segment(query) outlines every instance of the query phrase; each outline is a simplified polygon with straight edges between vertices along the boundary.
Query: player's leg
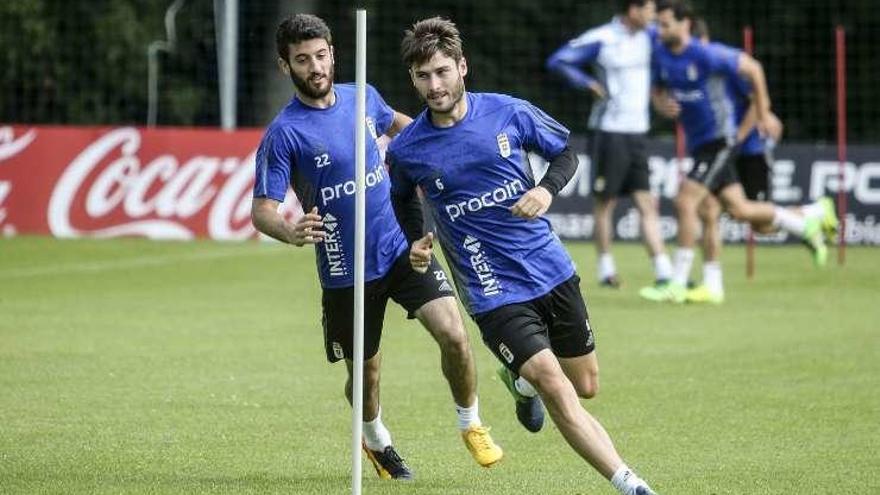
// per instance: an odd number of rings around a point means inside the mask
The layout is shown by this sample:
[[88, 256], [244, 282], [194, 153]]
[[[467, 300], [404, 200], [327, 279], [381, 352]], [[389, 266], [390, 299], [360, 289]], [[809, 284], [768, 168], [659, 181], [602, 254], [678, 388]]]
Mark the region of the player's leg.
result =
[[679, 191], [675, 199], [675, 203], [678, 220], [678, 247], [674, 255], [672, 281], [664, 288], [657, 290], [643, 289], [639, 294], [648, 300], [661, 301], [685, 302], [686, 297], [686, 287], [694, 257], [694, 249], [699, 229], [698, 208], [704, 197], [718, 189], [720, 184], [730, 180], [732, 171], [729, 160], [735, 156], [735, 151], [722, 140], [716, 140], [700, 146], [692, 152], [694, 165], [680, 185]]
[[597, 274], [601, 287], [618, 288], [620, 284], [613, 256], [610, 251], [612, 240], [612, 215], [617, 203], [617, 199], [610, 197], [601, 197], [596, 195], [593, 202], [594, 206], [595, 236], [597, 255]]
[[[382, 479], [411, 479], [414, 474], [394, 448], [390, 432], [383, 422], [380, 398], [380, 378], [381, 356], [379, 348], [387, 298], [383, 293], [380, 280], [366, 284], [365, 290], [363, 392], [363, 445], [365, 453]], [[345, 359], [347, 371], [345, 395], [350, 405], [353, 398], [353, 341], [352, 337], [354, 296], [352, 287], [340, 289], [324, 289], [322, 299], [325, 349], [328, 361], [334, 362]]]
[[579, 397], [587, 399], [595, 397], [599, 390], [599, 368], [593, 333], [590, 323], [585, 301], [580, 289], [580, 278], [576, 274], [569, 279], [555, 287], [549, 294], [550, 311], [544, 314], [549, 321], [548, 334], [551, 349], [559, 361], [563, 371], [574, 387]]
[[675, 200], [675, 204], [678, 221], [678, 245], [673, 258], [673, 264], [672, 277], [669, 283], [646, 287], [642, 288], [639, 293], [641, 297], [656, 302], [668, 301], [679, 303], [685, 302], [687, 283], [694, 257], [694, 249], [699, 230], [698, 205], [708, 193], [705, 186], [689, 178], [685, 178], [682, 182]]
[[441, 369], [448, 383], [454, 400], [459, 408], [466, 408], [476, 404], [477, 400], [475, 364], [469, 342], [455, 298], [450, 295], [432, 300], [424, 304], [415, 311], [415, 316], [429, 332], [439, 346], [441, 354]]
[[451, 286], [443, 269], [434, 257], [426, 273], [418, 273], [411, 268], [407, 255], [403, 255], [395, 262], [390, 274], [390, 294], [393, 300], [405, 308], [410, 318], [417, 318], [437, 343], [440, 350], [442, 371], [448, 383], [455, 403], [459, 429], [465, 443], [475, 460], [484, 467], [492, 466], [503, 457], [503, 450], [496, 445], [481, 421], [476, 386], [476, 375], [475, 364], [468, 337]]
[[[543, 297], [529, 302], [507, 305], [475, 316], [485, 344], [510, 372], [524, 378], [531, 384], [547, 406], [548, 412], [570, 446], [614, 485], [622, 494], [633, 495], [640, 488], [645, 495], [651, 494], [647, 484], [626, 467], [617, 453], [606, 431], [581, 405], [577, 391], [550, 346], [559, 347], [566, 359], [593, 353], [594, 348], [586, 317], [586, 308], [579, 290], [578, 277], [574, 276]], [[575, 320], [581, 316], [579, 343], [573, 344]], [[581, 384], [582, 370], [577, 365], [571, 369]], [[557, 321], [554, 314], [558, 310], [568, 313]], [[585, 385], [585, 393], [591, 388]], [[551, 325], [558, 327], [553, 332]]]
[[644, 244], [651, 259], [654, 271], [654, 284], [667, 284], [672, 275], [672, 263], [666, 251], [661, 233], [657, 199], [651, 194], [650, 179], [650, 174], [645, 136], [640, 134], [626, 136], [627, 147], [630, 159], [628, 171], [623, 190], [631, 195], [634, 203], [640, 213], [640, 225]]
[[620, 288], [620, 282], [611, 250], [613, 235], [613, 214], [626, 174], [628, 155], [623, 138], [620, 134], [597, 131], [591, 136], [591, 161], [593, 168], [592, 188], [594, 209], [595, 239], [597, 254], [597, 276], [601, 287]]
[[700, 204], [698, 209], [700, 220], [703, 226], [702, 246], [703, 256], [703, 279], [701, 284], [687, 292], [685, 301], [695, 303], [703, 303], [707, 302], [719, 304], [723, 301], [724, 297], [722, 273], [720, 261], [722, 242], [720, 227], [721, 204], [715, 196], [710, 194], [706, 196]]
[[[762, 233], [769, 233], [782, 229], [800, 238], [811, 252], [816, 265], [821, 267], [827, 263], [827, 250], [823, 237], [823, 218], [806, 216], [802, 210], [797, 208], [784, 208], [769, 202], [750, 201], [746, 198], [741, 184], [735, 182], [723, 188], [719, 194], [726, 210], [736, 220], [749, 222], [756, 231]], [[813, 208], [824, 212], [822, 205], [817, 202]]]
[[628, 495], [639, 493], [648, 494], [652, 493], [647, 484], [628, 468], [616, 450], [610, 437], [601, 424], [582, 407], [574, 386], [563, 370], [559, 362], [550, 350], [544, 349], [534, 355], [521, 366], [519, 373], [534, 385], [541, 397], [552, 420], [573, 450], [613, 484], [620, 493]]

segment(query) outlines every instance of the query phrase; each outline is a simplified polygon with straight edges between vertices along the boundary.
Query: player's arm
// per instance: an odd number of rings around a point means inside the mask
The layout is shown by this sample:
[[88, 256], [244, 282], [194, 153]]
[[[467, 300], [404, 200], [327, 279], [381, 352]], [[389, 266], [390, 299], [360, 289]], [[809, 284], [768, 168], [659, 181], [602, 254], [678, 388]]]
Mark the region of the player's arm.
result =
[[571, 180], [578, 168], [578, 159], [576, 153], [567, 145], [556, 157], [552, 158], [545, 174], [537, 186], [526, 192], [511, 208], [511, 212], [516, 216], [530, 220], [534, 219], [544, 214], [549, 208], [555, 195]]
[[254, 197], [252, 205], [251, 216], [253, 224], [257, 230], [279, 241], [298, 246], [322, 242], [325, 236], [322, 219], [315, 206], [310, 212], [300, 217], [296, 223], [288, 222], [278, 211], [281, 202], [270, 198], [262, 197]]
[[385, 134], [392, 138], [396, 136], [400, 131], [411, 123], [413, 119], [407, 115], [397, 111], [394, 111], [394, 116], [391, 124]]
[[673, 98], [665, 88], [654, 86], [651, 91], [651, 100], [654, 110], [661, 115], [670, 119], [676, 119], [679, 115], [681, 111], [680, 104]]
[[421, 205], [416, 186], [399, 166], [394, 166], [389, 155], [388, 159], [392, 182], [391, 199], [395, 215], [410, 245], [409, 259], [414, 270], [421, 273], [426, 272], [432, 258], [433, 234], [423, 235], [424, 229], [424, 220]]
[[761, 135], [768, 135], [772, 129], [773, 124], [770, 109], [770, 100], [764, 70], [760, 63], [752, 57], [744, 53], [740, 53], [738, 61], [738, 68], [737, 72], [745, 78], [751, 85], [753, 89], [752, 96], [755, 112], [756, 126]]
[[601, 47], [601, 41], [586, 42], [582, 37], [569, 42], [560, 48], [548, 58], [545, 65], [548, 70], [560, 76], [573, 88], [591, 91], [597, 98], [604, 98], [608, 95], [603, 85], [584, 71], [583, 67], [595, 61], [598, 57]]
[[[738, 128], [736, 139], [738, 143], [744, 141], [756, 126], [757, 120], [757, 107], [753, 98], [749, 93], [750, 104]], [[783, 125], [780, 119], [771, 110], [766, 126], [766, 137], [774, 141], [778, 141], [781, 137], [783, 130]]]

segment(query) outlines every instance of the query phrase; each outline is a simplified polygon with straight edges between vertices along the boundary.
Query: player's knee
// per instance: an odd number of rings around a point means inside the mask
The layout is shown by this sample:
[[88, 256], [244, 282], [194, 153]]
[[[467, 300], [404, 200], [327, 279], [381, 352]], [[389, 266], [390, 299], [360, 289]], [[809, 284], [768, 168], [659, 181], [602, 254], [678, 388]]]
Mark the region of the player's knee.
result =
[[469, 353], [470, 345], [466, 334], [463, 329], [454, 325], [450, 325], [434, 332], [434, 337], [443, 354], [457, 356], [462, 356]]
[[739, 221], [746, 220], [748, 215], [748, 208], [744, 203], [740, 202], [728, 204], [727, 211], [729, 215], [735, 220]]
[[590, 399], [596, 396], [599, 390], [599, 385], [598, 376], [594, 374], [591, 374], [576, 381], [573, 384], [579, 397], [586, 399]]
[[556, 399], [560, 397], [564, 394], [566, 386], [566, 377], [560, 372], [557, 373], [549, 370], [539, 373], [534, 377], [528, 379], [531, 384], [537, 389], [540, 395], [544, 398]]
[[695, 205], [693, 200], [686, 195], [680, 194], [674, 199], [674, 205], [679, 214], [690, 211]]

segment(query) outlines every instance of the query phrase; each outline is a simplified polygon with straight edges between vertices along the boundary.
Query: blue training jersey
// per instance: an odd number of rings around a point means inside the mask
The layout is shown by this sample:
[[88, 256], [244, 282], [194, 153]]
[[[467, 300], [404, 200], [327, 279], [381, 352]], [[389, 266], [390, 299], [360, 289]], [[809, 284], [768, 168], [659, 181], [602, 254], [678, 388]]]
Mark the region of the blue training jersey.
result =
[[389, 145], [387, 158], [392, 171], [392, 194], [408, 197], [416, 185], [421, 188], [435, 223], [440, 243], [448, 261], [461, 299], [470, 314], [482, 313], [504, 305], [526, 301], [542, 296], [575, 273], [574, 264], [546, 219], [526, 220], [513, 215], [509, 209], [526, 192], [536, 185], [528, 160], [527, 152], [532, 151], [548, 159], [555, 157], [566, 148], [569, 131], [543, 112], [525, 101], [499, 94], [466, 93], [468, 108], [462, 120], [447, 128], [434, 127], [427, 109]]
[[[336, 102], [325, 110], [311, 107], [294, 98], [276, 117], [268, 128], [257, 151], [254, 196], [283, 201], [289, 185], [293, 188], [306, 213], [316, 206], [323, 219], [326, 235], [324, 241], [315, 245], [319, 277], [323, 288], [350, 287], [354, 285], [355, 174], [355, 130], [353, 125], [356, 108], [356, 92], [354, 84], [335, 84]], [[376, 140], [392, 125], [394, 113], [374, 88], [368, 86], [366, 106], [367, 121], [366, 168], [365, 278], [368, 282], [386, 274], [396, 259], [407, 250], [408, 245], [394, 214], [390, 199], [390, 182], [386, 168], [382, 162]]]
[[[745, 117], [751, 104], [751, 98], [752, 88], [751, 83], [738, 74], [727, 78], [728, 93], [731, 97], [733, 102], [735, 123], [738, 127]], [[760, 155], [764, 153], [764, 143], [756, 129], [753, 129], [741, 143], [740, 151], [742, 155]], [[711, 42], [710, 45], [721, 51], [725, 50], [730, 52], [732, 56], [739, 57], [741, 51], [736, 48], [716, 42]]]
[[652, 60], [652, 79], [655, 85], [666, 88], [681, 107], [680, 120], [684, 129], [688, 148], [690, 152], [711, 141], [721, 139], [732, 142], [736, 133], [736, 125], [732, 98], [729, 92], [728, 79], [738, 77], [738, 67], [739, 51], [724, 50], [692, 40], [680, 54], [674, 54], [662, 43], [656, 44]]

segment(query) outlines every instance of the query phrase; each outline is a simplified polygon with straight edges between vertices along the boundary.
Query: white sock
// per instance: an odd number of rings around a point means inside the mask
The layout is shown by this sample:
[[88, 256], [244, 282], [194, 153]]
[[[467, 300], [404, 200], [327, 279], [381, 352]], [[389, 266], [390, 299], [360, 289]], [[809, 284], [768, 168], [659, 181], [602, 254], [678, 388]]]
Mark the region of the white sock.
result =
[[653, 257], [653, 262], [656, 280], [671, 280], [673, 272], [672, 264], [668, 255], [664, 252]]
[[515, 380], [514, 385], [517, 391], [522, 395], [526, 397], [534, 397], [538, 394], [530, 383], [522, 377], [519, 377]]
[[675, 253], [674, 271], [672, 277], [672, 282], [681, 286], [686, 286], [690, 272], [694, 257], [694, 250], [686, 248], [678, 248]]
[[363, 422], [363, 433], [365, 444], [370, 450], [377, 451], [382, 451], [388, 446], [392, 445], [392, 442], [390, 433], [381, 420], [381, 406], [378, 413], [374, 420], [367, 422]]
[[801, 209], [802, 212], [806, 218], [821, 218], [824, 216], [825, 212], [823, 205], [819, 202], [815, 202], [807, 205], [802, 206]]
[[773, 225], [792, 234], [793, 234], [803, 238], [806, 224], [805, 217], [799, 215], [785, 208], [776, 206], [775, 209], [773, 221]]
[[482, 424], [479, 416], [478, 399], [476, 397], [472, 406], [468, 407], [463, 407], [456, 405], [455, 407], [458, 419], [458, 426], [459, 430], [464, 431], [473, 426], [481, 426]]
[[635, 491], [638, 487], [648, 487], [647, 483], [638, 476], [623, 463], [615, 472], [611, 479], [611, 483], [618, 492], [623, 495], [634, 495]]
[[598, 276], [600, 281], [612, 276], [616, 276], [616, 269], [613, 257], [610, 253], [604, 253], [599, 255], [598, 262]]
[[719, 261], [709, 261], [704, 263], [703, 268], [703, 283], [712, 294], [723, 294], [723, 282], [721, 265]]

